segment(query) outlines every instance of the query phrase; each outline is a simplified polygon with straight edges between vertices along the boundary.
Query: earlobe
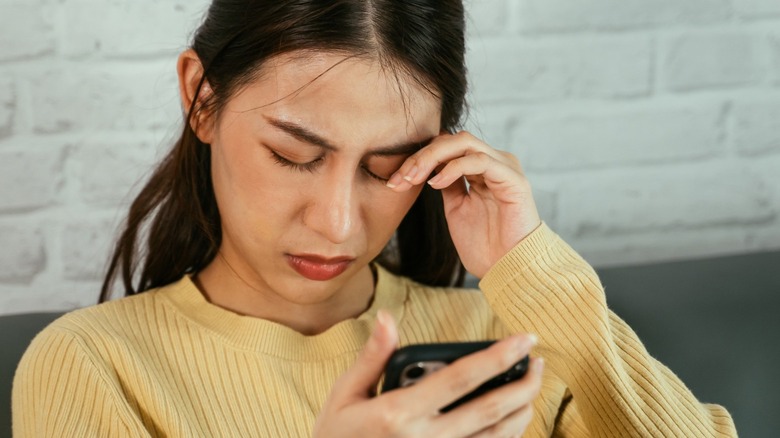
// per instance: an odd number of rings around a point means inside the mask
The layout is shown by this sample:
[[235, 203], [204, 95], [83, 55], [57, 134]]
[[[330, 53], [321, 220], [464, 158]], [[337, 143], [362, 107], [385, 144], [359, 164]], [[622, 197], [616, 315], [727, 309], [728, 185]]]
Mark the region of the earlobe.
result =
[[[189, 49], [180, 54], [177, 64], [177, 70], [182, 107], [185, 117], [189, 115], [188, 122], [195, 133], [201, 141], [208, 144], [212, 143], [213, 127], [211, 112], [207, 103], [214, 93], [207, 80], [200, 84], [204, 72], [201, 61], [193, 49]], [[188, 115], [192, 108], [193, 114]]]

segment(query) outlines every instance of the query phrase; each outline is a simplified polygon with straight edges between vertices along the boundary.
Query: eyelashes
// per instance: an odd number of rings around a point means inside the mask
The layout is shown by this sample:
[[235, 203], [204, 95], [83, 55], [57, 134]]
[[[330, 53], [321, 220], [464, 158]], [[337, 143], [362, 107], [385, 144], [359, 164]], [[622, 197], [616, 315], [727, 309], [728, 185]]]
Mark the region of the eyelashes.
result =
[[[315, 172], [320, 165], [324, 161], [324, 156], [321, 156], [314, 160], [304, 163], [299, 163], [291, 161], [283, 157], [274, 151], [269, 149], [271, 155], [275, 162], [283, 167], [286, 167], [299, 172], [307, 172], [311, 173]], [[388, 178], [383, 178], [370, 171], [365, 165], [361, 165], [362, 170], [366, 173], [367, 176], [384, 184], [390, 179]]]
[[387, 178], [382, 177], [370, 171], [365, 165], [361, 165], [361, 167], [366, 174], [370, 177], [378, 181], [383, 184], [385, 184], [389, 181], [389, 177]]
[[320, 157], [312, 161], [305, 163], [299, 163], [288, 160], [283, 157], [272, 150], [271, 152], [272, 157], [276, 163], [284, 167], [288, 167], [300, 172], [306, 171], [307, 172], [313, 173], [322, 161], [324, 157]]

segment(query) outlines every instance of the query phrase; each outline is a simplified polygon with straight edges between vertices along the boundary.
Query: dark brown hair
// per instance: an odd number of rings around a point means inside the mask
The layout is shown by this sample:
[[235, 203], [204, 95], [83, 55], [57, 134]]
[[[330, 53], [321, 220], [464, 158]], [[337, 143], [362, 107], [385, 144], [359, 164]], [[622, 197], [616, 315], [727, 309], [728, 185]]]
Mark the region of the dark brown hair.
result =
[[[210, 173], [210, 148], [198, 139], [189, 122], [201, 104], [217, 113], [235, 93], [255, 78], [262, 65], [271, 57], [296, 51], [328, 51], [375, 58], [396, 74], [413, 79], [441, 100], [441, 128], [452, 133], [459, 127], [465, 104], [466, 80], [463, 6], [460, 0], [213, 0], [204, 21], [194, 35], [192, 47], [203, 65], [204, 71], [196, 96], [206, 80], [213, 91], [209, 99], [195, 99], [186, 114], [182, 133], [172, 149], [157, 167], [130, 207], [128, 217], [115, 246], [100, 294], [100, 302], [110, 299], [110, 289], [120, 276], [127, 296], [174, 282], [186, 274], [199, 272], [215, 258], [221, 242], [221, 226]], [[449, 235], [440, 193], [426, 186], [399, 226], [393, 243], [379, 257], [377, 261], [391, 271], [428, 285], [462, 285], [465, 272]]]

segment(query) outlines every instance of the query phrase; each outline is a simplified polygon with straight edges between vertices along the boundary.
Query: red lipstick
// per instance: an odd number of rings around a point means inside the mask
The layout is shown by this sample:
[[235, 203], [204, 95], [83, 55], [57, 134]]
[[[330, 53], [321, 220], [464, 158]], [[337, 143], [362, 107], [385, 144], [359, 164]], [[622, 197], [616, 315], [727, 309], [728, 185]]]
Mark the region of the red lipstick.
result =
[[289, 265], [302, 276], [311, 280], [320, 281], [325, 281], [336, 277], [341, 274], [350, 266], [354, 259], [346, 256], [342, 257], [326, 258], [316, 255], [305, 254], [297, 255], [293, 255], [287, 254], [287, 260]]

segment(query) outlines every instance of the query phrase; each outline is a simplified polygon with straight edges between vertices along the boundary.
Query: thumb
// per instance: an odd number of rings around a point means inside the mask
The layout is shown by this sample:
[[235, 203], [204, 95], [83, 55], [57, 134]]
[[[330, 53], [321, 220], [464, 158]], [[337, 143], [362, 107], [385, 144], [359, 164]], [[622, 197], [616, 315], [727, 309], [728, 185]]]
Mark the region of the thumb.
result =
[[336, 387], [344, 398], [368, 398], [374, 395], [378, 383], [387, 361], [398, 345], [398, 335], [396, 326], [391, 315], [384, 310], [380, 310], [377, 315], [377, 321], [372, 332], [371, 336], [352, 367], [343, 375]]

